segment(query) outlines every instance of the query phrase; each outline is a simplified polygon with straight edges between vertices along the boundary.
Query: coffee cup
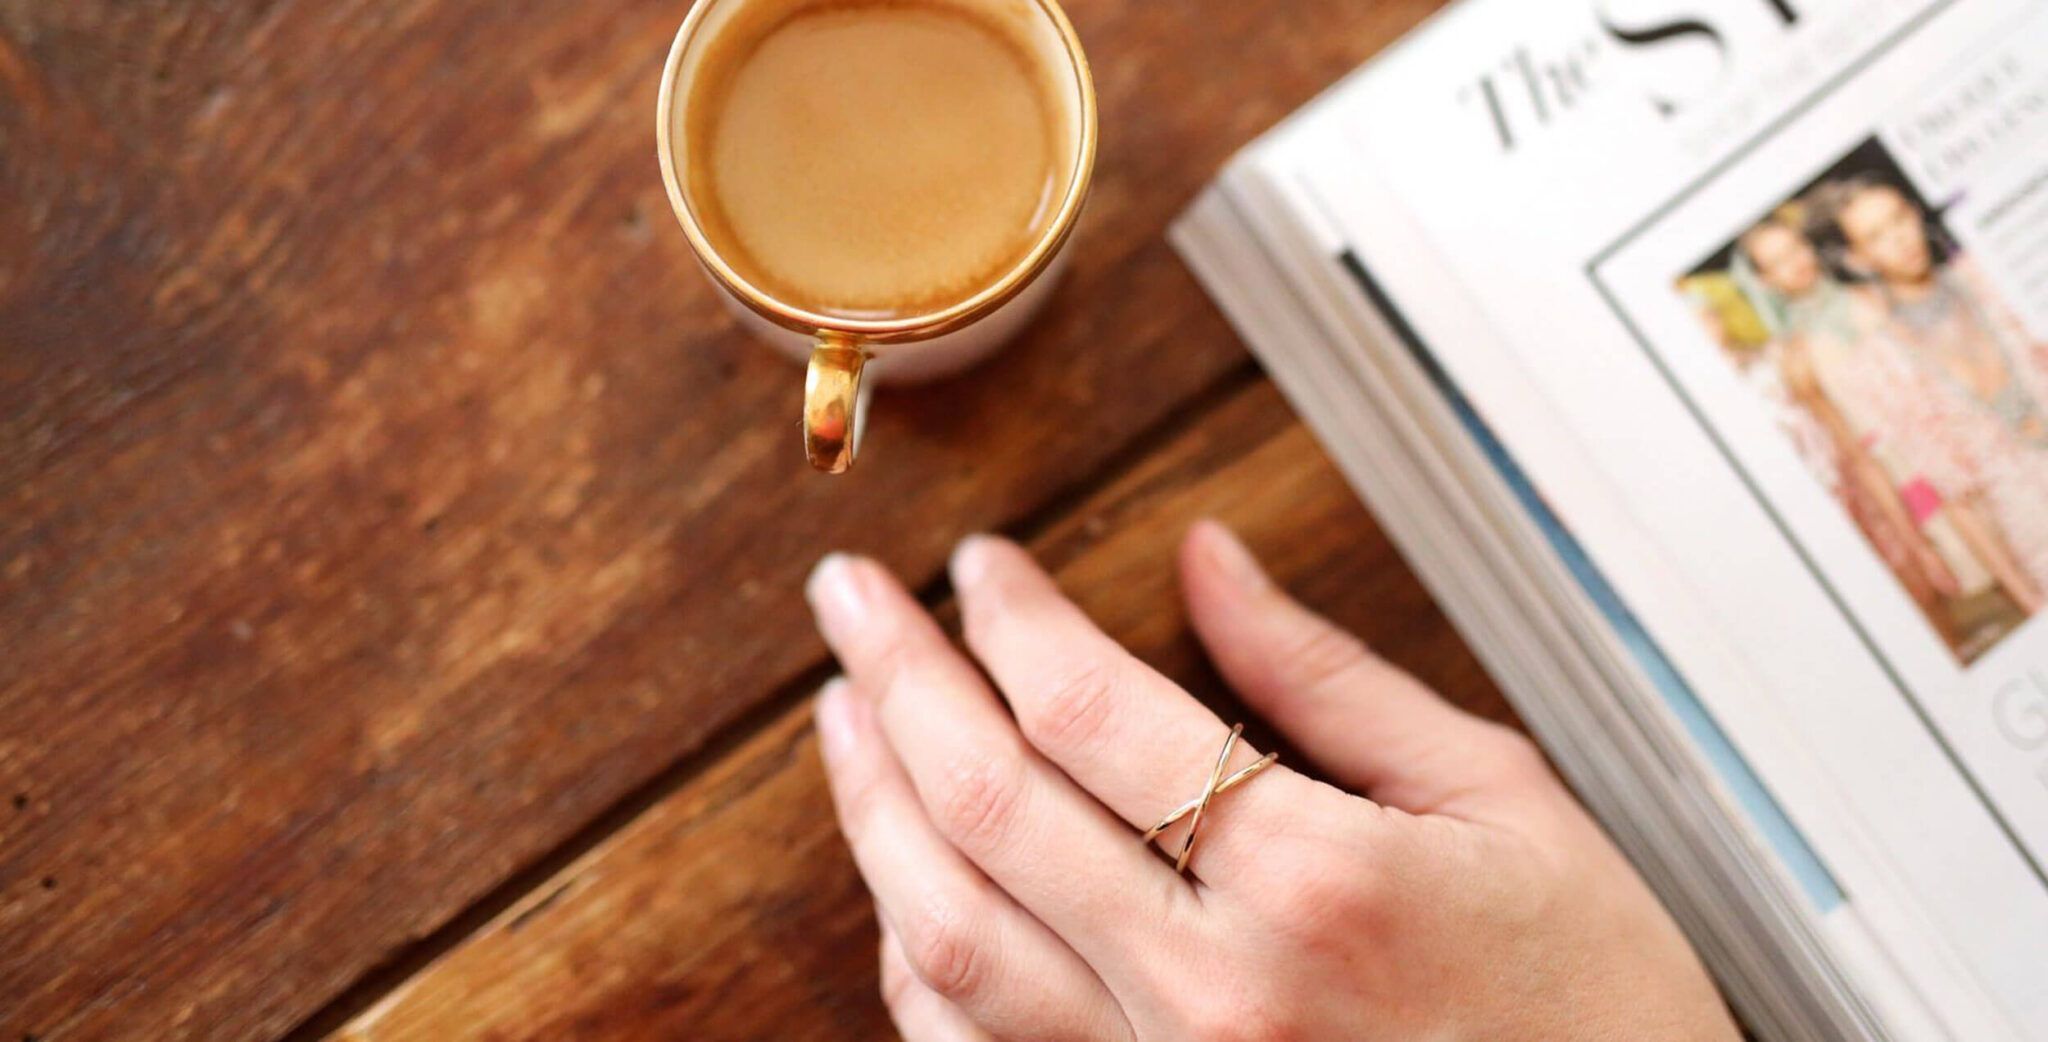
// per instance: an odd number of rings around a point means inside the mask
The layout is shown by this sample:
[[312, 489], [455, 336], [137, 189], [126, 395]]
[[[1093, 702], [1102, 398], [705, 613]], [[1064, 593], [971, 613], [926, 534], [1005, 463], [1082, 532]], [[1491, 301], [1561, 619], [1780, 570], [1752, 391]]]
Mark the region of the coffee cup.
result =
[[1097, 138], [1093, 85], [1078, 37], [1053, 0], [697, 0], [675, 38], [661, 80], [657, 117], [659, 159], [669, 199], [699, 261], [749, 329], [807, 364], [802, 427], [807, 458], [821, 472], [843, 473], [858, 454], [870, 394], [877, 382], [934, 379], [960, 372], [996, 351], [1035, 315], [1050, 292], [1088, 188]]

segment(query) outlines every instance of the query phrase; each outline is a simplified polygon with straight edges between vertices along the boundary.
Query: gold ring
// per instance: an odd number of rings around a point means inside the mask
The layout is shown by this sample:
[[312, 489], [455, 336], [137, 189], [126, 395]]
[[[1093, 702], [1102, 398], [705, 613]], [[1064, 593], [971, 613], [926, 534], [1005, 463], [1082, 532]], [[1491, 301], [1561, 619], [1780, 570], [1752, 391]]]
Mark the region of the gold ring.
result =
[[1175, 860], [1176, 872], [1185, 872], [1208, 805], [1214, 797], [1245, 782], [1277, 761], [1278, 752], [1270, 753], [1225, 778], [1223, 771], [1244, 728], [1241, 723], [1234, 726], [1226, 738], [1202, 792], [1170, 813], [1143, 835], [1143, 841], [1149, 843], [1182, 818], [1192, 815], [1189, 832]]

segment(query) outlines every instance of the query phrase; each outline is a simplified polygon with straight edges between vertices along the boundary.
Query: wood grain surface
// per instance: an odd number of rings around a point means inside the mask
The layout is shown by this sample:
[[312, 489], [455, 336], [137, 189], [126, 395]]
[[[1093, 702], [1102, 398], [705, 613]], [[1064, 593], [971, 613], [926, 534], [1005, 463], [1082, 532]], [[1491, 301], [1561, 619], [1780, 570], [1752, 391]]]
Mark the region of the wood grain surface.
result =
[[[838, 835], [803, 700], [748, 741], [546, 882], [338, 1033], [332, 1042], [436, 1042], [446, 1040], [625, 1042], [655, 1038], [829, 1040], [887, 1036], [887, 1019], [876, 992], [873, 911]], [[1178, 604], [1172, 555], [1188, 523], [1207, 515], [1235, 526], [1290, 590], [1368, 638], [1383, 653], [1479, 712], [1509, 720], [1499, 696], [1323, 455], [1266, 383], [1234, 396], [1030, 542], [1063, 585], [1114, 637], [1221, 708], [1227, 719], [1244, 719], [1206, 667]]]
[[1069, 7], [1094, 60], [1105, 126], [1096, 189], [1050, 313], [1008, 355], [966, 379], [883, 398], [863, 468], [839, 482], [804, 473], [794, 429], [798, 375], [738, 332], [695, 270], [661, 193], [651, 147], [656, 71], [685, 3], [510, 0], [274, 0], [194, 5], [160, 0], [0, 0], [0, 933], [0, 1039], [278, 1039], [506, 887], [818, 667], [822, 655], [795, 593], [802, 571], [828, 546], [871, 551], [924, 585], [957, 535], [976, 528], [1044, 529], [1109, 474], [1145, 457], [1253, 377], [1239, 346], [1162, 242], [1163, 226], [1230, 150], [1428, 13], [1434, 0], [1140, 3], [1076, 0]]

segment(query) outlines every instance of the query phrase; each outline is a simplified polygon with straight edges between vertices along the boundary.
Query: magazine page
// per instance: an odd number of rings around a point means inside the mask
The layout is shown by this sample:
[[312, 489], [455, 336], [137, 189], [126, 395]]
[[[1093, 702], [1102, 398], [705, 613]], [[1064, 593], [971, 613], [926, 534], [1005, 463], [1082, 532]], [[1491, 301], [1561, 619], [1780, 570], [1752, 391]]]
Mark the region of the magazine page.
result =
[[[1607, 629], [1616, 654], [1664, 699], [1661, 730], [1646, 735], [1665, 756], [1689, 757], [1719, 782], [1718, 791], [1654, 798], [1660, 806], [1709, 823], [1723, 816], [1739, 831], [1726, 841], [1745, 847], [1757, 842], [1775, 854], [1779, 888], [1805, 898], [1804, 916], [1823, 929], [1834, 956], [1855, 970], [1897, 1038], [2016, 1038], [2012, 1025], [1982, 1012], [1989, 1000], [1977, 988], [1952, 984], [1968, 972], [1946, 963], [1948, 950], [1928, 923], [1892, 923], [1883, 941], [1913, 950], [1918, 966], [1904, 979], [1891, 967], [1887, 950], [1873, 947], [1873, 929], [1861, 900], [1895, 884], [1884, 878], [1884, 866], [1857, 854], [1869, 845], [1824, 785], [1809, 772], [1802, 741], [1765, 714], [1739, 715], [1740, 750], [1716, 719], [1726, 700], [1711, 712], [1692, 689], [1692, 682], [1722, 677], [1694, 648], [1678, 647], [1645, 632], [1628, 603], [1620, 599], [1579, 537], [1585, 531], [1604, 532], [1602, 561], [1630, 557], [1626, 529], [1601, 521], [1607, 504], [1587, 487], [1585, 467], [1574, 460], [1572, 440], [1531, 396], [1519, 392], [1511, 364], [1484, 370], [1500, 380], [1487, 389], [1509, 389], [1480, 417], [1458, 385], [1425, 381], [1411, 392], [1415, 407], [1464, 416], [1449, 425], [1479, 442], [1480, 466], [1494, 471], [1493, 482], [1521, 504], [1504, 515], [1479, 507], [1469, 507], [1503, 532], [1534, 528], [1536, 545], [1549, 547], [1551, 563], [1536, 570], [1569, 573], [1591, 630]], [[1285, 228], [1325, 228], [1326, 234], [1299, 250], [1322, 260], [1324, 279], [1306, 265], [1293, 272], [1298, 281], [1339, 283], [1346, 305], [1325, 314], [1331, 330], [1356, 321], [1362, 305], [1411, 317], [1428, 315], [1430, 333], [1469, 357], [1493, 335], [1474, 306], [1455, 290], [1456, 273], [1429, 249], [1398, 200], [1386, 194], [1373, 173], [1316, 131], [1311, 121], [1264, 141], [1232, 181], [1294, 185], [1305, 170], [1343, 170], [1351, 227], [1369, 228], [1373, 263], [1384, 260], [1402, 297], [1399, 309], [1388, 298], [1361, 299], [1360, 284], [1349, 262], [1360, 248], [1347, 242], [1336, 221], [1321, 221], [1322, 201], [1296, 186]], [[1664, 629], [1684, 636], [1706, 632], [1711, 620], [1687, 614], [1678, 589], [1636, 577], [1631, 593], [1656, 606]], [[1374, 498], [1407, 554], [1421, 552], [1399, 533], [1416, 498], [1398, 494]], [[1385, 367], [1369, 356], [1371, 334], [1328, 344], [1360, 372]], [[1394, 465], [1395, 459], [1367, 449], [1353, 479], [1363, 489]], [[1539, 692], [1575, 692], [1574, 702], [1589, 703], [1600, 680], [1583, 679], [1539, 685]], [[1351, 428], [1316, 422], [1337, 459], [1350, 459]], [[1519, 703], [1550, 744], [1561, 736], [1537, 723], [1554, 696], [1539, 694]], [[1646, 848], [1631, 848], [1645, 870], [1676, 842], [1669, 835]], [[1614, 762], [1626, 744], [1563, 757], [1589, 763]], [[1273, 334], [1260, 341], [1268, 352], [1288, 353], [1298, 334]], [[1779, 963], [1760, 978], [1780, 984], [1804, 965]], [[1777, 905], [1762, 884], [1739, 888], [1747, 901]], [[1573, 522], [1566, 526], [1545, 504], [1554, 498], [1570, 502]], [[1415, 434], [1452, 452], [1457, 433]], [[1295, 380], [1311, 398], [1334, 375]], [[1613, 736], [1634, 726], [1609, 720], [1591, 733]], [[1803, 945], [1796, 938], [1779, 936], [1779, 960]], [[1925, 991], [1949, 982], [1949, 1002], [1936, 1004]], [[1947, 1031], [1927, 1020], [1931, 1006], [1943, 1005]], [[1731, 935], [1734, 943], [1764, 943], [1760, 931]], [[1540, 492], [1528, 484], [1531, 470], [1551, 475]], [[1849, 900], [1837, 879], [1840, 873], [1856, 886], [1858, 901]], [[1734, 912], [1719, 898], [1707, 899], [1716, 917]], [[1677, 749], [1656, 740], [1660, 732], [1687, 744]], [[1492, 639], [1483, 631], [1469, 633], [1480, 648]], [[1285, 386], [1290, 367], [1284, 363], [1273, 371]], [[1747, 679], [1722, 685], [1732, 690], [1750, 690]], [[1298, 359], [1306, 366], [1320, 351], [1307, 350]], [[1602, 814], [1612, 829], [1628, 820]], [[1430, 353], [1426, 344], [1412, 343], [1409, 352]], [[1377, 407], [1395, 414], [1404, 410], [1380, 401]], [[1379, 349], [1400, 352], [1400, 343], [1382, 343]], [[1776, 799], [1774, 790], [1792, 793], [1790, 802]], [[1718, 805], [1717, 812], [1698, 808], [1702, 800]], [[1417, 566], [1432, 575], [1425, 552]], [[1688, 663], [1683, 674], [1674, 669], [1674, 658]], [[1512, 431], [1512, 449], [1497, 433]], [[1641, 779], [1617, 790], [1637, 791]], [[1486, 542], [1485, 524], [1475, 536]], [[1501, 600], [1497, 591], [1481, 603]], [[1513, 677], [1501, 678], [1514, 691]]]
[[[1887, 943], [1915, 935], [1929, 918], [1966, 971], [2020, 1025], [2048, 1026], [2048, 996], [2037, 980], [2048, 949], [2048, 628], [2038, 619], [2048, 574], [2048, 175], [2048, 42], [2041, 5], [2014, 0], [1472, 2], [1460, 6], [1324, 103], [1314, 120], [1331, 154], [1301, 162], [1297, 175], [1365, 267], [1399, 303], [1461, 296], [1462, 307], [1408, 307], [1408, 318], [1501, 436], [1689, 685], [1773, 785], [1785, 731], [1837, 789], [1832, 794], [1776, 793]], [[1356, 173], [1363, 156], [1450, 270], [1449, 279], [1417, 280], [1411, 252], [1389, 250]], [[1568, 427], [1568, 438], [1520, 439], [1538, 410]]]
[[[1581, 590], [1577, 549], [1501, 460], [1506, 446], [1465, 438], [1457, 389], [1440, 390], [1403, 358], [1401, 332], [1358, 306], [1359, 286], [1328, 264], [1346, 245], [1302, 216], [1285, 174], [1304, 158], [1292, 147], [1313, 136], [1283, 131], [1266, 139], [1224, 178], [1221, 189], [1196, 205], [1175, 235], [1180, 248], [1417, 567], [1569, 778], [1677, 913], [1749, 1022], [1772, 1037], [1829, 1038], [1862, 1033], [1853, 1005], [1813, 1006], [1789, 996], [1839, 995], [1840, 980], [1818, 962], [1809, 930], [1824, 926], [1833, 967], [1852, 966], [1861, 980], [1881, 982], [1884, 1018], [1913, 1038], [1945, 1037], [1929, 1023], [1911, 988], [1882, 966], [1869, 975], [1870, 941], [1829, 876], [1696, 704], [1677, 707], [1646, 733], [1638, 728], [1642, 711], [1605, 695], [1616, 673], [1636, 678], [1661, 665], [1639, 654], [1635, 637], [1610, 631], [1604, 596], [1558, 599], [1558, 586]], [[1424, 270], [1433, 258], [1413, 248], [1399, 211], [1382, 211], [1372, 220], [1373, 237]], [[1676, 777], [1670, 766], [1696, 752], [1709, 763]], [[1286, 270], [1278, 283], [1258, 272], [1260, 255]], [[1372, 174], [1353, 163], [1344, 168], [1369, 195]], [[1694, 787], [1700, 771], [1718, 772], [1727, 784]], [[1710, 851], [1748, 851], [1746, 868]], [[1699, 847], [1695, 829], [1720, 837], [1708, 851]], [[1969, 1037], [2006, 1037], [2010, 1031], [1996, 1027]], [[1799, 903], [1801, 891], [1814, 896], [1820, 908]]]

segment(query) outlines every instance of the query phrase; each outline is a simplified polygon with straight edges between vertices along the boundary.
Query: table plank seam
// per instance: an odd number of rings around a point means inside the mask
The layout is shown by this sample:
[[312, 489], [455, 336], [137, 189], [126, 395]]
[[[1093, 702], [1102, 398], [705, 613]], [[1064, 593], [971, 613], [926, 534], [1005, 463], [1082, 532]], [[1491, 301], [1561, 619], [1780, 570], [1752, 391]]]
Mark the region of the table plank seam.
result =
[[828, 657], [810, 665], [797, 676], [717, 730], [709, 738], [609, 806], [561, 842], [525, 864], [438, 927], [368, 969], [352, 983], [279, 1038], [277, 1042], [317, 1042], [376, 1004], [442, 955], [455, 948], [660, 802], [676, 793], [819, 689], [835, 671]]
[[[513, 872], [439, 926], [368, 968], [354, 981], [281, 1036], [276, 1042], [319, 1042], [402, 987], [406, 981], [467, 940], [650, 809], [670, 797], [809, 698], [837, 671], [828, 652], [769, 695], [757, 702], [588, 821], [569, 836]], [[1157, 421], [1145, 427], [1083, 477], [1056, 491], [1003, 530], [1006, 535], [1025, 542], [1050, 529], [1072, 510], [1145, 463], [1155, 451], [1265, 378], [1262, 370], [1248, 355]], [[936, 612], [951, 601], [950, 583], [942, 569], [914, 591], [921, 604]], [[545, 906], [544, 901], [525, 911], [529, 916]]]
[[1139, 468], [1159, 450], [1205, 418], [1211, 416], [1254, 385], [1267, 379], [1262, 367], [1248, 355], [1240, 364], [1229, 368], [1173, 409], [1167, 416], [1142, 429], [1084, 477], [1050, 493], [1040, 505], [1025, 513], [1018, 521], [1001, 529], [1001, 534], [1026, 545], [1048, 531], [1072, 511]]

